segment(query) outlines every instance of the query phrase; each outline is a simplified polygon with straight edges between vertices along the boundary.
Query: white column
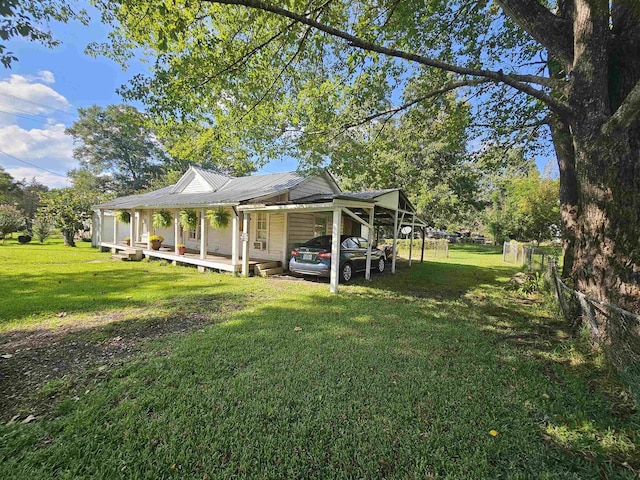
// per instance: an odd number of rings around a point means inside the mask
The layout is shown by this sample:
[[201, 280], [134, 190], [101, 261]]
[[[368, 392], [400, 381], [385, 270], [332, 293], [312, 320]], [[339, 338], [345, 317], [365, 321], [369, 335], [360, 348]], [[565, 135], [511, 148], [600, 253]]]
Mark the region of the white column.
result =
[[152, 218], [153, 210], [149, 210], [147, 216], [148, 226], [147, 239], [147, 249], [151, 251], [151, 242], [150, 238], [153, 233], [153, 229]]
[[410, 235], [409, 256], [409, 266], [411, 266], [412, 262], [412, 249], [414, 236], [415, 222], [415, 215], [412, 215], [412, 227]]
[[338, 293], [340, 258], [340, 240], [342, 228], [342, 209], [338, 207], [333, 210], [332, 238], [331, 253], [330, 287], [330, 293]]
[[239, 215], [237, 210], [233, 209], [232, 224], [232, 265], [234, 266], [238, 265], [239, 261], [239, 252], [240, 222]]
[[374, 208], [371, 208], [369, 214], [369, 226], [367, 229], [367, 237], [368, 245], [366, 257], [366, 262], [365, 279], [370, 281], [371, 271], [371, 254], [372, 248], [373, 234], [374, 224], [373, 226], [374, 218]]
[[104, 240], [104, 222], [105, 218], [103, 209], [100, 209], [100, 223], [99, 240], [98, 244], [101, 245]]
[[141, 217], [142, 213], [141, 211], [137, 211], [136, 220], [136, 242], [140, 242], [141, 240], [141, 229], [142, 231], [141, 224]]
[[289, 247], [288, 240], [288, 214], [286, 211], [283, 213], [284, 217], [283, 244], [282, 265], [285, 270], [288, 270], [287, 259], [289, 253], [288, 248]]
[[178, 244], [181, 243], [179, 238], [180, 232], [179, 214], [179, 210], [177, 209], [173, 211], [174, 223], [174, 252], [177, 256], [178, 252]]
[[392, 257], [392, 264], [391, 269], [392, 273], [395, 273], [396, 267], [397, 242], [398, 228], [398, 210], [395, 210], [394, 223], [393, 232], [394, 238], [393, 236]]
[[242, 277], [249, 277], [249, 236], [250, 220], [248, 212], [243, 212], [243, 217], [242, 221], [243, 225], [242, 240]]
[[206, 209], [201, 209], [200, 216], [200, 259], [206, 259], [208, 230], [207, 226]]
[[117, 211], [114, 210], [114, 244], [117, 244], [118, 234], [118, 226]]
[[129, 229], [129, 240], [130, 246], [134, 246], [135, 244], [134, 229], [134, 224], [135, 210], [132, 210], [128, 213], [130, 214]]

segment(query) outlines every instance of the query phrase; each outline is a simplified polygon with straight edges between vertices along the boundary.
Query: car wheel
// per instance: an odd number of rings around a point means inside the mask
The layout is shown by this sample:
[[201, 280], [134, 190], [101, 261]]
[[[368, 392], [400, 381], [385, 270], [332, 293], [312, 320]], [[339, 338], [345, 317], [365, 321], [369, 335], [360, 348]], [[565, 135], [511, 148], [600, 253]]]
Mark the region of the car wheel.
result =
[[378, 262], [378, 272], [382, 273], [385, 269], [385, 261], [384, 257], [380, 257], [379, 261]]
[[351, 264], [350, 263], [346, 263], [342, 265], [340, 272], [340, 277], [343, 283], [347, 283], [352, 279], [353, 275], [353, 269]]

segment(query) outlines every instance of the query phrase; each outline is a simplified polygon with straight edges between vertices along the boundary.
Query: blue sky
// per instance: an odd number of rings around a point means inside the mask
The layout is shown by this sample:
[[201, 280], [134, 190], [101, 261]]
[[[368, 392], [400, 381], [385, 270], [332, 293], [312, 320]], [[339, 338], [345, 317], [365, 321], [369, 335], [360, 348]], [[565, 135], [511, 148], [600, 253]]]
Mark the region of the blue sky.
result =
[[[73, 143], [72, 138], [64, 134], [64, 129], [72, 124], [77, 118], [77, 109], [95, 104], [102, 105], [114, 104], [123, 102], [115, 90], [136, 74], [144, 70], [144, 65], [133, 60], [125, 72], [121, 66], [106, 58], [94, 58], [83, 53], [87, 43], [105, 41], [109, 27], [102, 25], [95, 9], [86, 6], [92, 20], [89, 26], [74, 22], [67, 24], [53, 23], [51, 28], [56, 38], [61, 41], [61, 45], [52, 49], [17, 38], [7, 42], [8, 50], [14, 52], [20, 59], [9, 69], [0, 69], [0, 164], [17, 180], [34, 178], [51, 187], [67, 186], [66, 172], [79, 164], [72, 156]], [[296, 168], [296, 163], [292, 158], [266, 165], [260, 172], [288, 171]], [[545, 168], [547, 158], [537, 158], [539, 169]]]

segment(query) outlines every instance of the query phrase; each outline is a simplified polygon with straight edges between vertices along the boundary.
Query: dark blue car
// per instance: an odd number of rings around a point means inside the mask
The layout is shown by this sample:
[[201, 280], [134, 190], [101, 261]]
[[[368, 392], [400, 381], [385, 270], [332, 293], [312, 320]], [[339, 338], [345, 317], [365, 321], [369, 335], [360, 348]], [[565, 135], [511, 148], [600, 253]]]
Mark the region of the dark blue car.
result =
[[[290, 271], [297, 274], [329, 277], [331, 265], [331, 242], [332, 236], [327, 235], [314, 238], [292, 251], [289, 266]], [[355, 273], [366, 270], [366, 256], [368, 245], [367, 239], [360, 237], [342, 235], [341, 240], [339, 273], [340, 271], [340, 282], [345, 283], [350, 281]], [[385, 254], [377, 248], [371, 248], [371, 268], [380, 272], [385, 270]]]

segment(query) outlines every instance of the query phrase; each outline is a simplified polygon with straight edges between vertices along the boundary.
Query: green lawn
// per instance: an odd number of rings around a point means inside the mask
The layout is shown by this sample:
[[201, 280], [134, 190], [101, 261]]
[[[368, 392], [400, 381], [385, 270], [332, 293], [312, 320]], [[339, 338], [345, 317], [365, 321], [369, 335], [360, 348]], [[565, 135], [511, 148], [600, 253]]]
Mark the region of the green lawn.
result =
[[[475, 478], [635, 478], [640, 468], [640, 420], [632, 399], [598, 358], [587, 354], [579, 342], [571, 341], [540, 299], [524, 299], [504, 288], [515, 268], [501, 264], [501, 255], [489, 247], [451, 246], [449, 258], [417, 262], [409, 270], [402, 261], [397, 275], [374, 276], [370, 283], [360, 279], [331, 296], [326, 282], [309, 282], [199, 274], [193, 269], [154, 262], [115, 262], [84, 244], [72, 250], [55, 243], [0, 246], [0, 353], [14, 356], [0, 361], [0, 382], [20, 380], [6, 365], [39, 352], [62, 365], [13, 405], [8, 398], [0, 429], [0, 478]], [[97, 360], [78, 369], [54, 355], [65, 348]], [[130, 345], [133, 353], [94, 358], [92, 352], [119, 343]], [[55, 346], [42, 342], [31, 350], [6, 348], [44, 336], [55, 338]], [[31, 412], [36, 421], [20, 423]], [[13, 424], [5, 425], [14, 414], [20, 415]], [[172, 331], [173, 323], [185, 326]]]

